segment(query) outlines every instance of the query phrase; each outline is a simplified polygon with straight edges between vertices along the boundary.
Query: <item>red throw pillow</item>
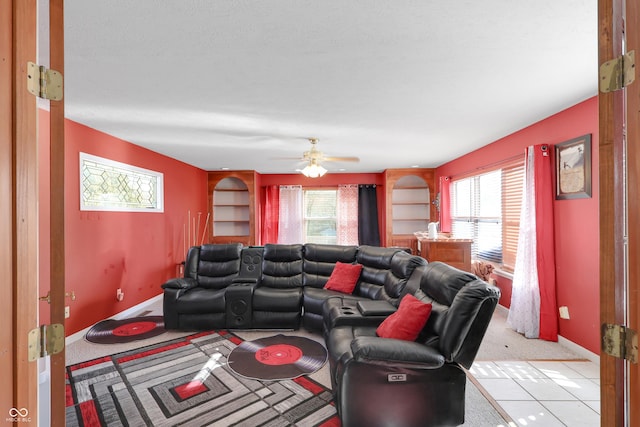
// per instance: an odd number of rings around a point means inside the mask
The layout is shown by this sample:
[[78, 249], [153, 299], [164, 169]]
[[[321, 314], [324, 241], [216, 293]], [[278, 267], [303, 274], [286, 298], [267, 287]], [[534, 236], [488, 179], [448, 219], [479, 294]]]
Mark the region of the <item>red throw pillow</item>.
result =
[[432, 304], [423, 302], [408, 293], [401, 301], [397, 311], [385, 319], [379, 326], [376, 331], [377, 335], [384, 338], [391, 338], [411, 341], [415, 341], [426, 323], [432, 310]]
[[349, 264], [340, 262], [336, 262], [335, 266], [330, 277], [324, 287], [324, 289], [332, 290], [348, 294], [352, 294], [359, 278], [362, 268], [362, 264]]

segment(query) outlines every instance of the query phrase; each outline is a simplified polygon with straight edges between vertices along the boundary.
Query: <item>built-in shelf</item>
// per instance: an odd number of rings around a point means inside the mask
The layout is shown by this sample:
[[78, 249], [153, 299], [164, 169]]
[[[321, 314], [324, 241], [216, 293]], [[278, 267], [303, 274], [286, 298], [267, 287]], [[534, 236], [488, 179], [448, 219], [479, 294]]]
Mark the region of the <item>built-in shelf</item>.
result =
[[430, 214], [429, 188], [426, 182], [418, 176], [412, 175], [407, 175], [397, 180], [392, 191], [392, 234], [409, 234], [421, 230], [426, 230], [429, 222]]
[[238, 178], [228, 177], [219, 181], [213, 192], [213, 237], [226, 236], [248, 236], [250, 233], [250, 200], [249, 191], [245, 183]]
[[410, 247], [414, 253], [418, 252], [416, 239], [413, 233], [417, 231], [427, 230], [431, 217], [435, 215], [433, 206], [431, 202], [431, 190], [434, 186], [434, 170], [420, 168], [412, 169], [390, 169], [385, 172], [386, 194], [387, 230], [387, 246]]

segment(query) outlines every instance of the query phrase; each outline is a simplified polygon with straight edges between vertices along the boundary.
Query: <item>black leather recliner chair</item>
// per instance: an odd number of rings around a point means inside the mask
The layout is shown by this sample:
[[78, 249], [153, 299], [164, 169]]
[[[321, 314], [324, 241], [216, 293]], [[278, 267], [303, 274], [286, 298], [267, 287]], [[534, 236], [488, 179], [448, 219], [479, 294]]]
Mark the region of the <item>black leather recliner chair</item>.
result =
[[342, 296], [345, 294], [335, 291], [323, 289], [330, 277], [337, 262], [352, 264], [356, 262], [356, 253], [359, 251], [357, 246], [319, 244], [306, 244], [304, 249], [304, 274], [303, 303], [304, 307], [302, 320], [304, 328], [310, 331], [321, 331], [323, 323], [322, 314], [322, 309], [324, 302], [329, 298]]
[[[396, 309], [402, 296], [408, 292], [413, 293], [408, 286], [409, 280], [418, 266], [428, 264], [423, 258], [413, 256], [399, 248], [394, 253], [388, 248], [362, 246], [357, 254], [357, 260], [363, 267], [359, 281], [352, 295], [339, 294], [328, 300], [322, 305], [322, 316], [323, 324], [322, 329], [326, 338], [329, 331], [333, 328], [342, 324], [354, 325], [358, 322], [364, 321], [365, 324], [371, 324], [375, 315], [377, 320], [381, 321]], [[372, 314], [364, 318], [358, 315], [351, 315], [359, 313], [358, 304], [362, 301], [377, 301], [381, 303], [377, 305], [377, 314]], [[375, 307], [372, 303], [368, 307]]]
[[463, 369], [471, 367], [500, 296], [499, 289], [480, 280], [474, 276], [439, 262], [433, 262], [418, 268], [407, 286], [411, 290], [416, 289], [414, 296], [433, 305], [429, 319], [418, 339], [414, 342], [377, 337], [376, 332], [378, 320], [367, 326], [338, 326], [328, 331], [327, 345], [329, 353], [331, 379], [337, 407], [344, 427], [401, 426], [405, 427], [456, 426], [464, 423], [466, 375]]
[[253, 323], [261, 328], [288, 329], [298, 329], [300, 325], [302, 300], [303, 272], [303, 245], [299, 244], [286, 245], [282, 244], [266, 244], [263, 250], [262, 274], [257, 286], [253, 291], [252, 308]]
[[215, 244], [190, 247], [187, 254], [183, 278], [174, 278], [162, 285], [164, 292], [163, 311], [165, 327], [169, 329], [196, 330], [206, 330], [226, 327], [226, 307], [225, 290], [237, 279], [240, 268], [240, 256], [243, 245], [237, 244]]

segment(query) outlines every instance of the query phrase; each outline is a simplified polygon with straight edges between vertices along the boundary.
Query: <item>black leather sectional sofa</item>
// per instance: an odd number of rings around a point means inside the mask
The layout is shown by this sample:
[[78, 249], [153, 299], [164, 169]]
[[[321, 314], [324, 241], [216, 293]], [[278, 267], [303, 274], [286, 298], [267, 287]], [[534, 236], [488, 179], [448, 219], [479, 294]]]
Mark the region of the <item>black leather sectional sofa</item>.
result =
[[[187, 253], [184, 277], [172, 279], [164, 284], [164, 320], [166, 329], [195, 330], [226, 329], [297, 329], [301, 326], [311, 331], [323, 334], [328, 349], [333, 393], [343, 426], [425, 426], [458, 425], [464, 423], [466, 375], [463, 368], [469, 368], [473, 362], [500, 296], [499, 289], [472, 275], [439, 262], [430, 263], [399, 248], [306, 244], [293, 245], [269, 244], [262, 247], [244, 247], [238, 244], [192, 246]], [[415, 341], [379, 337], [376, 332], [379, 324], [396, 311], [406, 294], [432, 306], [428, 320]], [[363, 266], [352, 294], [323, 289], [338, 262]]]

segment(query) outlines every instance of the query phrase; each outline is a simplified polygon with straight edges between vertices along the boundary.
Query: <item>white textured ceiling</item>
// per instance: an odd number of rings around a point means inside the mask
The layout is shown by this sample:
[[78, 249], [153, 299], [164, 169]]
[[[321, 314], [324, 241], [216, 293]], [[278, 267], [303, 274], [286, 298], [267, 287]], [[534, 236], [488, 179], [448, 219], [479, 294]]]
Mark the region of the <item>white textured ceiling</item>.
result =
[[597, 0], [588, 0], [216, 0], [66, 0], [65, 5], [65, 65], [66, 117], [206, 170], [254, 169], [261, 173], [291, 173], [300, 165], [294, 158], [309, 148], [305, 137], [318, 137], [320, 150], [330, 156], [360, 156], [360, 163], [325, 163], [330, 172], [373, 172], [410, 166], [435, 167], [597, 94]]

